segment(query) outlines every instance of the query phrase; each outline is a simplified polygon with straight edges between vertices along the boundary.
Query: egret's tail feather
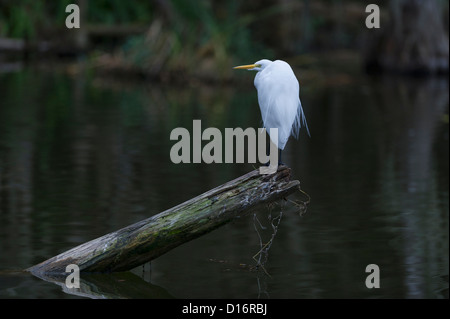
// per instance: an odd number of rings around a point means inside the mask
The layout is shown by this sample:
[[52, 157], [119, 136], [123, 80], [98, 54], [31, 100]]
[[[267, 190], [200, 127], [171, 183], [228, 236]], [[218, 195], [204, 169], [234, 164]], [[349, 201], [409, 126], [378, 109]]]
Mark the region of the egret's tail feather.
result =
[[297, 112], [297, 113], [292, 129], [292, 136], [294, 136], [297, 140], [298, 138], [299, 132], [302, 126], [305, 127], [306, 130], [308, 134], [308, 136], [311, 136], [310, 133], [307, 123], [305, 114], [304, 113], [301, 104], [300, 100], [299, 102], [299, 106]]

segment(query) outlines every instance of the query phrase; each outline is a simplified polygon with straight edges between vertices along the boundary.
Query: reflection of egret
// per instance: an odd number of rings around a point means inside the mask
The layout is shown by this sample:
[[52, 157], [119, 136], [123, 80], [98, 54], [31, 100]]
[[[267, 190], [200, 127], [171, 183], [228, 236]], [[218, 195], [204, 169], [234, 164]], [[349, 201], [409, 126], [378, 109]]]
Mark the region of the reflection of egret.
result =
[[274, 141], [271, 137], [273, 143], [278, 142], [279, 154], [279, 163], [281, 163], [281, 154], [291, 134], [297, 139], [300, 127], [305, 126], [309, 136], [309, 131], [299, 97], [299, 84], [292, 69], [288, 63], [280, 60], [272, 61], [264, 59], [253, 64], [234, 67], [236, 69], [244, 69], [257, 71], [254, 81], [258, 94], [258, 101], [264, 126], [271, 136], [270, 128], [278, 128], [278, 141]]

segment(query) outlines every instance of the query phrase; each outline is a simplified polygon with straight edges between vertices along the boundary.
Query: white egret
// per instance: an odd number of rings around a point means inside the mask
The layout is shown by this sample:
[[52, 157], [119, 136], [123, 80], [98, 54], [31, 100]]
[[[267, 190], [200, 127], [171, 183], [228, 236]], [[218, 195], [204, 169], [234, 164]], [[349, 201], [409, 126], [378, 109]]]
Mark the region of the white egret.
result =
[[[252, 64], [233, 67], [236, 69], [246, 69], [252, 71], [258, 71], [253, 82], [257, 90], [259, 104], [264, 127], [266, 128], [273, 143], [278, 142], [279, 154], [279, 163], [282, 164], [281, 159], [281, 153], [291, 135], [298, 139], [299, 130], [303, 125], [306, 129], [309, 136], [309, 131], [306, 120], [299, 97], [299, 83], [292, 69], [289, 64], [281, 60], [271, 61], [266, 59], [262, 59]], [[278, 141], [274, 141], [270, 133], [271, 128], [278, 128]]]

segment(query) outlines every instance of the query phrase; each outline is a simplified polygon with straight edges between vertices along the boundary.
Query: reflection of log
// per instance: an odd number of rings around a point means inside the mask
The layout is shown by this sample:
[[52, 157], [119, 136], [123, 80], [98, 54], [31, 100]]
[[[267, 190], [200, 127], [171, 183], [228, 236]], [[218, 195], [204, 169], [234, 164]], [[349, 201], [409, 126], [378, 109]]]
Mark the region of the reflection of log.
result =
[[104, 274], [83, 274], [80, 278], [80, 288], [68, 288], [65, 282], [65, 278], [55, 278], [42, 276], [41, 279], [48, 281], [60, 286], [65, 293], [73, 295], [95, 299], [120, 299], [145, 298], [158, 299], [162, 298], [167, 299], [175, 298], [162, 287], [154, 285], [143, 280], [142, 278], [131, 272], [118, 272], [120, 273]]
[[269, 175], [260, 175], [258, 169], [222, 185], [179, 205], [147, 219], [83, 244], [34, 266], [27, 270], [38, 276], [44, 275], [57, 277], [69, 275], [65, 271], [67, 264], [77, 264], [81, 272], [105, 272], [126, 271], [145, 263], [157, 257], [182, 244], [205, 234], [248, 212], [259, 205], [271, 202], [286, 196], [298, 189], [299, 181], [290, 181], [290, 169], [285, 166], [280, 166], [275, 174]]

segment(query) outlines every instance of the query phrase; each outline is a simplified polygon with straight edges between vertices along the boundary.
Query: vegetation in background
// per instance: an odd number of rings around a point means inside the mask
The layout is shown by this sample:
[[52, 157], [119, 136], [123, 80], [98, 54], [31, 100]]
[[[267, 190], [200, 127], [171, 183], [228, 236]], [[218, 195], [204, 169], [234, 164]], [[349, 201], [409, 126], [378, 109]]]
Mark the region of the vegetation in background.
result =
[[[362, 46], [371, 49], [375, 32], [368, 33], [364, 23], [366, 15], [364, 2], [354, 0], [286, 1], [282, 0], [214, 1], [200, 0], [196, 1], [178, 0], [77, 0], [82, 12], [82, 29], [69, 31], [65, 28], [66, 6], [74, 0], [45, 1], [31, 0], [2, 0], [0, 4], [0, 37], [26, 39], [32, 43], [51, 42], [67, 55], [73, 47], [88, 45], [80, 51], [87, 52], [94, 66], [104, 69], [123, 72], [132, 72], [162, 79], [170, 78], [199, 77], [209, 80], [227, 80], [232, 74], [231, 65], [253, 62], [261, 58], [278, 58], [295, 61], [299, 55], [312, 52], [341, 49], [360, 50]], [[436, 7], [444, 10], [439, 12], [435, 10], [434, 15], [444, 15], [443, 24], [448, 27], [448, 0], [436, 0]], [[386, 18], [390, 15], [389, 8], [392, 1], [380, 0], [383, 24], [387, 28]], [[140, 32], [127, 31], [138, 25]]]
[[0, 37], [25, 38], [35, 38], [46, 35], [51, 29], [63, 29], [67, 13], [65, 11], [66, 6], [72, 3], [76, 3], [87, 6], [87, 17], [86, 21], [90, 24], [105, 24], [109, 25], [133, 23], [142, 23], [146, 24], [150, 23], [154, 11], [152, 1], [135, 0], [133, 1], [111, 0], [84, 0], [79, 1], [69, 0], [46, 1], [34, 0], [8, 0], [0, 2]]
[[150, 75], [166, 74], [165, 70], [170, 70], [179, 76], [187, 73], [204, 77], [223, 78], [229, 77], [231, 70], [230, 66], [238, 60], [252, 62], [260, 56], [274, 56], [268, 48], [252, 40], [252, 35], [246, 25], [252, 17], [247, 15], [240, 15], [239, 1], [228, 1], [219, 6], [212, 6], [210, 2], [199, 1], [197, 7], [180, 0], [174, 0], [164, 12], [152, 21], [148, 30], [144, 35], [138, 35], [127, 40], [118, 54], [122, 61], [126, 61]]

